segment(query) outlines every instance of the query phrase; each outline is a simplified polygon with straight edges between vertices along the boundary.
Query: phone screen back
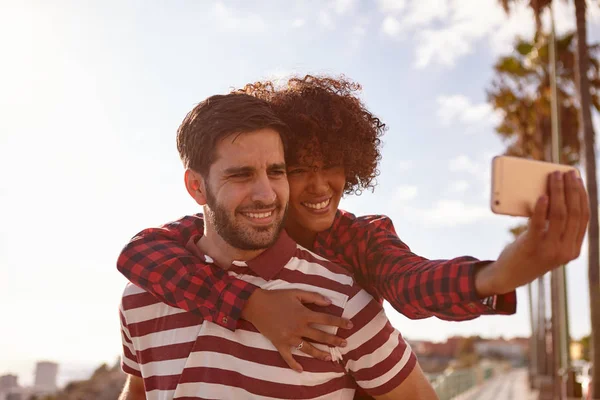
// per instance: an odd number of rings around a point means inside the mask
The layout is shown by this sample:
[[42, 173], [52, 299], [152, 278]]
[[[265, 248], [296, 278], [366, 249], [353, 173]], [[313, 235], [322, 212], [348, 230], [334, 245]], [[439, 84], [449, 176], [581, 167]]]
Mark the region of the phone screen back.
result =
[[493, 159], [492, 168], [492, 185], [491, 208], [493, 212], [497, 214], [529, 217], [539, 197], [547, 193], [548, 175], [555, 171], [567, 172], [574, 169], [579, 177], [579, 172], [575, 167], [508, 156], [498, 156]]

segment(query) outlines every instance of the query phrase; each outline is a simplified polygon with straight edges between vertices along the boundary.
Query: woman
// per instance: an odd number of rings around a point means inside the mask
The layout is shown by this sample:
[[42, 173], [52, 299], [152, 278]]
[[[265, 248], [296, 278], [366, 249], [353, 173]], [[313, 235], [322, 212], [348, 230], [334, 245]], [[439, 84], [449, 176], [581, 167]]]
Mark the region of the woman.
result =
[[[286, 227], [288, 234], [302, 246], [345, 267], [353, 273], [358, 283], [378, 299], [387, 299], [396, 310], [413, 319], [435, 316], [454, 321], [471, 319], [483, 314], [514, 314], [516, 303], [515, 291], [501, 296], [494, 296], [494, 301], [483, 300], [475, 288], [475, 274], [479, 268], [488, 263], [469, 257], [447, 260], [431, 261], [411, 253], [409, 249], [398, 237], [389, 218], [375, 215], [358, 217], [337, 208], [343, 194], [360, 194], [363, 190], [374, 189], [380, 158], [380, 139], [386, 125], [365, 108], [357, 96], [360, 86], [343, 78], [305, 76], [301, 79], [291, 78], [284, 88], [275, 88], [271, 82], [260, 82], [248, 85], [239, 91], [267, 100], [278, 115], [292, 129], [287, 142], [286, 156], [290, 194]], [[293, 359], [290, 349], [305, 338], [333, 345], [341, 345], [339, 338], [324, 333], [316, 337], [306, 333], [310, 324], [327, 324], [345, 328], [346, 321], [309, 310], [303, 303], [325, 304], [325, 300], [314, 294], [300, 291], [263, 291], [246, 282], [230, 278], [223, 269], [204, 263], [186, 250], [185, 245], [190, 237], [203, 229], [201, 215], [185, 217], [160, 228], [150, 228], [139, 233], [124, 249], [119, 258], [117, 267], [130, 281], [155, 295], [167, 304], [200, 314], [206, 319], [233, 330], [240, 316], [253, 323], [259, 331], [272, 341], [291, 368], [301, 371], [300, 365]], [[327, 354], [305, 343], [301, 351], [324, 360]]]

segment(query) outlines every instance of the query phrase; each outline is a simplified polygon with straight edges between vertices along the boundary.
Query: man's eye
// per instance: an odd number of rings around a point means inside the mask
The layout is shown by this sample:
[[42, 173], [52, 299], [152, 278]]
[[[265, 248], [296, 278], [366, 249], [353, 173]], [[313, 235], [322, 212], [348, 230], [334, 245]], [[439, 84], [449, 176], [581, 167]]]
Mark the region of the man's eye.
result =
[[248, 178], [251, 175], [247, 173], [240, 173], [238, 174], [234, 174], [230, 176], [231, 178], [238, 179]]
[[276, 171], [271, 171], [270, 174], [276, 176], [281, 176], [286, 174], [286, 172], [282, 170], [274, 170]]

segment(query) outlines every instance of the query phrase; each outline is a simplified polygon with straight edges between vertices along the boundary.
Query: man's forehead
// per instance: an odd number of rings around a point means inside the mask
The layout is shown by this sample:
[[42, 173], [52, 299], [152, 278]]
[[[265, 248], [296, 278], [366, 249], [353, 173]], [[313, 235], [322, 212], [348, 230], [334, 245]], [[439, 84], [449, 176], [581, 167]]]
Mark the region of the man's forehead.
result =
[[224, 154], [233, 150], [241, 150], [257, 152], [266, 151], [283, 151], [283, 143], [280, 135], [277, 131], [270, 129], [264, 129], [256, 131], [232, 133], [218, 140], [215, 145], [216, 153], [222, 153]]
[[279, 169], [287, 167], [283, 160], [278, 162], [277, 161], [260, 163], [255, 162], [251, 163], [247, 162], [239, 162], [223, 163], [217, 167], [222, 171], [226, 171], [233, 172], [240, 171], [238, 172], [247, 171], [253, 171], [267, 169], [265, 170], [274, 169]]
[[247, 171], [253, 171], [277, 168], [285, 168], [286, 165], [283, 152], [270, 152], [266, 154], [260, 155], [255, 154], [229, 151], [231, 152], [224, 152], [221, 154], [218, 153], [212, 165], [211, 169], [215, 169], [223, 173], [229, 171], [239, 170], [240, 172]]

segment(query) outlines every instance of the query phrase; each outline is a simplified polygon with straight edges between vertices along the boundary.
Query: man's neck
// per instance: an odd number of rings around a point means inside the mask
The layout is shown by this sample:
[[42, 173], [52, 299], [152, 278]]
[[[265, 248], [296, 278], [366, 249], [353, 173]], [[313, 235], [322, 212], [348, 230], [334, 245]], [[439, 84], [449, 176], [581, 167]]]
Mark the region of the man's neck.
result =
[[260, 255], [266, 249], [256, 250], [243, 250], [233, 247], [214, 231], [205, 226], [204, 234], [198, 242], [197, 245], [202, 252], [212, 258], [217, 265], [224, 269], [229, 269], [233, 261], [248, 261]]

